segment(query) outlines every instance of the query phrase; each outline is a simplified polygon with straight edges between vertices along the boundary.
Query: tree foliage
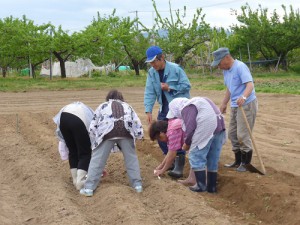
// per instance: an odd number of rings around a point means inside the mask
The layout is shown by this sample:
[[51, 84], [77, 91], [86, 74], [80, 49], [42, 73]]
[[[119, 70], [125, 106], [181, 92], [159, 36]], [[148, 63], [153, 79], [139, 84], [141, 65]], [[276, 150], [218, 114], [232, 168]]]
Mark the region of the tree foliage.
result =
[[158, 45], [168, 54], [172, 55], [175, 62], [183, 65], [185, 59], [192, 58], [196, 55], [204, 56], [207, 60], [205, 64], [209, 64], [212, 51], [221, 46], [227, 46], [235, 56], [239, 55], [241, 57], [247, 55], [247, 45], [250, 45], [251, 57], [258, 59], [279, 59], [284, 68], [288, 68], [287, 57], [292, 57], [295, 61], [300, 48], [300, 22], [299, 9], [295, 11], [291, 5], [288, 9], [282, 4], [283, 15], [281, 18], [275, 9], [270, 16], [267, 8], [263, 8], [259, 5], [258, 9], [252, 10], [248, 4], [241, 7], [241, 13], [236, 15], [240, 24], [233, 26], [230, 32], [220, 28], [211, 28], [205, 21], [205, 14], [202, 14], [202, 8], [196, 9], [193, 19], [189, 22], [184, 22], [187, 16], [186, 7], [181, 10], [173, 10], [169, 0], [169, 18], [164, 18], [160, 15], [155, 0], [151, 0], [156, 14], [155, 25], [151, 28], [147, 29], [138, 18], [132, 20], [128, 17], [117, 17], [115, 8], [110, 15], [102, 15], [98, 14], [84, 30], [70, 34], [59, 26], [57, 28], [50, 24], [37, 25], [25, 16], [20, 19], [11, 17], [0, 19], [0, 67], [2, 71], [2, 77], [6, 76], [8, 68], [25, 68], [31, 66], [32, 76], [35, 77], [35, 72], [43, 62], [49, 59], [52, 54], [60, 63], [61, 77], [65, 79], [66, 75], [65, 61], [80, 58], [90, 58], [95, 64], [102, 65], [110, 63], [128, 65], [133, 67], [138, 76], [141, 68], [145, 68], [145, 52], [151, 43]]
[[291, 5], [289, 14], [284, 4], [282, 7], [284, 14], [282, 19], [275, 9], [269, 18], [268, 8], [262, 8], [260, 4], [258, 9], [252, 10], [248, 4], [241, 7], [242, 13], [236, 16], [241, 25], [232, 27], [232, 28], [237, 38], [236, 46], [245, 46], [250, 45], [253, 52], [259, 52], [264, 59], [269, 59], [280, 58], [280, 61], [285, 69], [287, 69], [286, 57], [289, 52], [300, 47], [300, 22], [299, 11], [294, 11]]
[[[152, 0], [153, 4], [156, 14], [155, 20], [157, 28], [156, 27], [153, 29], [157, 29], [156, 38], [157, 43], [163, 48], [166, 53], [170, 53], [174, 55], [175, 63], [182, 64], [184, 56], [190, 51], [202, 44], [210, 40], [211, 29], [209, 25], [204, 20], [206, 14], [202, 15], [202, 8], [196, 9], [196, 12], [193, 16], [193, 20], [189, 23], [185, 23], [184, 19], [186, 16], [186, 7], [184, 7], [182, 15], [179, 9], [175, 11], [175, 16], [174, 14], [169, 0], [169, 6], [170, 18], [162, 18], [157, 8], [155, 0]], [[162, 30], [167, 31], [167, 35], [163, 36], [158, 33]]]
[[111, 15], [105, 16], [107, 15], [102, 16], [98, 13], [96, 18], [94, 18], [92, 22], [83, 33], [82, 40], [85, 40], [86, 45], [83, 49], [85, 53], [81, 52], [87, 57], [90, 57], [93, 61], [101, 64], [112, 63], [120, 64], [128, 61], [133, 67], [135, 69], [136, 75], [139, 75], [139, 68], [143, 64], [145, 57], [145, 51], [149, 44], [149, 41], [147, 37], [143, 35], [141, 30], [137, 30], [135, 25], [137, 21], [135, 20], [131, 20], [129, 17], [121, 18], [115, 15], [116, 11], [115, 9]]
[[76, 55], [76, 50], [78, 50], [77, 39], [76, 40], [77, 34], [77, 33], [70, 35], [69, 36], [68, 31], [63, 31], [60, 25], [57, 29], [52, 30], [53, 34], [53, 38], [51, 34], [51, 50], [54, 55], [59, 62], [60, 64], [61, 74], [61, 78], [66, 78], [66, 73], [65, 62], [71, 58], [71, 57]]
[[9, 67], [16, 67], [18, 68], [23, 67], [29, 64], [32, 66], [33, 75], [34, 77], [34, 70], [37, 65], [44, 61], [46, 57], [46, 53], [45, 49], [47, 46], [47, 36], [46, 31], [51, 24], [39, 25], [41, 26], [35, 25], [33, 21], [26, 18], [26, 16], [23, 16], [22, 19], [14, 18], [12, 16], [0, 20], [0, 66], [2, 69], [2, 76], [5, 77], [6, 76], [6, 72]]

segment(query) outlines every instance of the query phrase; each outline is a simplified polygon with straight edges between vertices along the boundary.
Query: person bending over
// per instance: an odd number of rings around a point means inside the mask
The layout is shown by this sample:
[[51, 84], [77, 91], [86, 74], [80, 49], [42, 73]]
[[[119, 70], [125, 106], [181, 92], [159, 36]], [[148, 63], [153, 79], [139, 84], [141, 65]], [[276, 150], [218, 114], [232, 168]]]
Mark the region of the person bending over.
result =
[[80, 194], [87, 196], [92, 196], [98, 185], [101, 179], [101, 175], [103, 171], [110, 153], [115, 144], [119, 145], [124, 158], [128, 176], [131, 186], [138, 192], [142, 192], [142, 182], [138, 158], [135, 149], [135, 139], [143, 139], [143, 128], [141, 122], [133, 108], [123, 100], [122, 93], [116, 90], [111, 90], [106, 97], [106, 102], [99, 105], [95, 112], [95, 114], [89, 128], [90, 135], [92, 142], [92, 156], [88, 171], [87, 178], [84, 187], [80, 190]]
[[[184, 142], [184, 133], [182, 129], [182, 121], [179, 119], [172, 119], [168, 121], [159, 120], [152, 122], [149, 128], [149, 135], [151, 140], [153, 141], [155, 140], [167, 143], [168, 151], [160, 165], [156, 167], [154, 171], [154, 175], [159, 176], [168, 170], [172, 165], [175, 159], [180, 160], [177, 157], [176, 159], [177, 151], [182, 151], [182, 146]], [[182, 173], [184, 165], [185, 157], [180, 159], [184, 161], [175, 163], [180, 165], [179, 171], [182, 172], [177, 176], [180, 177], [183, 175]]]

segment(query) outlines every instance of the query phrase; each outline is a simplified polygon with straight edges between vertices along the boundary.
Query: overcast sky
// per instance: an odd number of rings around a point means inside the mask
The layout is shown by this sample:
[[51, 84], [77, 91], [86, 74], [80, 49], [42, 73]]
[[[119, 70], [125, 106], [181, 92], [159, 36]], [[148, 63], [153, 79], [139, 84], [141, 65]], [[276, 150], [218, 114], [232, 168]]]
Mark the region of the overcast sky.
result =
[[[71, 32], [82, 30], [91, 23], [92, 20], [99, 12], [101, 16], [110, 15], [115, 8], [116, 10], [116, 15], [122, 17], [128, 17], [135, 18], [137, 10], [137, 15], [142, 23], [148, 27], [153, 25], [154, 10], [151, 0], [46, 0], [2, 0], [0, 7], [0, 19], [11, 16], [15, 18], [22, 18], [22, 15], [26, 15], [28, 19], [33, 20], [37, 26], [50, 22], [56, 26], [62, 25], [62, 28]], [[228, 28], [231, 24], [237, 24], [236, 16], [231, 15], [231, 8], [240, 11], [240, 7], [248, 2], [252, 9], [257, 9], [260, 4], [270, 12], [276, 9], [278, 13], [282, 15], [282, 11], [281, 5], [289, 6], [292, 5], [294, 9], [300, 9], [300, 0], [250, 0], [246, 1], [240, 0], [211, 0], [207, 1], [199, 0], [171, 0], [172, 10], [182, 10], [185, 5], [187, 9], [187, 17], [184, 21], [188, 22], [196, 12], [196, 8], [203, 8], [203, 13], [206, 14], [205, 21], [213, 26]], [[162, 17], [169, 17], [169, 0], [156, 0], [157, 7]]]

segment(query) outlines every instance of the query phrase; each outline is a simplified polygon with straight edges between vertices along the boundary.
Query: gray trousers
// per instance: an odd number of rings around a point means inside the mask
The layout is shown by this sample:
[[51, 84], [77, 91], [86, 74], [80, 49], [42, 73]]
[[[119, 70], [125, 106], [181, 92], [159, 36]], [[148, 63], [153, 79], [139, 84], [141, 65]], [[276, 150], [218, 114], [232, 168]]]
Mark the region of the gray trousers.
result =
[[92, 155], [89, 167], [86, 181], [84, 186], [86, 189], [90, 189], [95, 190], [100, 182], [102, 173], [104, 169], [108, 158], [115, 143], [119, 145], [123, 154], [124, 159], [127, 172], [131, 186], [134, 187], [140, 185], [142, 185], [141, 180], [140, 170], [138, 158], [135, 151], [135, 144], [133, 139], [128, 138], [124, 139], [120, 139], [106, 140], [101, 143], [96, 149], [92, 150]]
[[[247, 126], [244, 120], [243, 114], [239, 108], [231, 108], [230, 122], [229, 127], [228, 136], [231, 141], [232, 147], [233, 152], [236, 153], [239, 151], [246, 152], [244, 153], [248, 152], [252, 150], [252, 146], [251, 139]], [[244, 110], [251, 130], [253, 129], [255, 121], [258, 108], [258, 103], [256, 99], [255, 100], [246, 105], [242, 106]]]

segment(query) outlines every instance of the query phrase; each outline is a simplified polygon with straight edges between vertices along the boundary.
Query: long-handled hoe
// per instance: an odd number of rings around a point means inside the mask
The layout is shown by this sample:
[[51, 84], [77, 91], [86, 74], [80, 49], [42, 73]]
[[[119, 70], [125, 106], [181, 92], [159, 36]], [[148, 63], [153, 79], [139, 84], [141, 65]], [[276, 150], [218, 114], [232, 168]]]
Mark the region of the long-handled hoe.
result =
[[262, 170], [259, 170], [252, 165], [251, 163], [244, 166], [251, 172], [254, 172], [259, 173], [263, 175], [267, 174], [265, 169], [264, 164], [257, 148], [253, 137], [252, 134], [249, 124], [247, 120], [246, 115], [243, 108], [241, 107], [239, 107], [243, 115], [244, 121], [247, 127], [248, 131], [249, 132], [252, 143], [252, 145], [259, 160], [260, 165], [261, 169]]

